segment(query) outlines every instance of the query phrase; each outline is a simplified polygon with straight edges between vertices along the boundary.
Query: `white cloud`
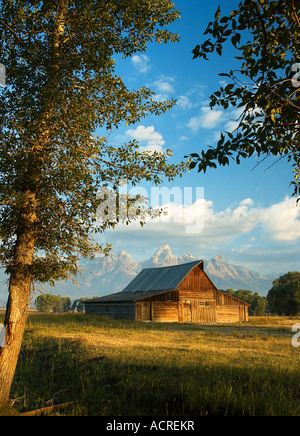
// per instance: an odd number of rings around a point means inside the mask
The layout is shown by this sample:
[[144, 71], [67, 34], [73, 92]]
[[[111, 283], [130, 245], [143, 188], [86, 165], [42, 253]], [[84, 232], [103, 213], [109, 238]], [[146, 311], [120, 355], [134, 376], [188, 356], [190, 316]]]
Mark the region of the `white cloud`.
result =
[[202, 107], [201, 110], [201, 115], [194, 117], [189, 121], [188, 126], [193, 132], [198, 132], [201, 128], [206, 129], [213, 129], [217, 127], [223, 122], [224, 112], [220, 110], [213, 110], [212, 111], [210, 107]]
[[254, 205], [254, 201], [250, 198], [248, 198], [244, 200], [239, 204], [242, 206], [250, 206]]
[[150, 63], [149, 65], [150, 60], [148, 56], [144, 55], [134, 55], [133, 57], [132, 55], [131, 61], [135, 68], [141, 73], [147, 73], [151, 68]]
[[[277, 272], [282, 273], [286, 270], [298, 268], [300, 249], [299, 243], [300, 235], [300, 207], [296, 207], [296, 200], [288, 198], [270, 206], [257, 206], [252, 199], [248, 198], [236, 205], [221, 211], [216, 211], [214, 203], [208, 200], [199, 200], [195, 203], [184, 208], [179, 203], [178, 198], [174, 198], [175, 203], [164, 202], [163, 206], [169, 208], [169, 215], [148, 222], [142, 229], [137, 221], [128, 226], [120, 224], [115, 230], [107, 232], [105, 241], [113, 244], [116, 249], [125, 249], [139, 251], [143, 257], [145, 248], [151, 252], [165, 243], [171, 244], [182, 254], [189, 252], [201, 258], [208, 258], [220, 253], [237, 263], [261, 272]], [[186, 231], [189, 226], [194, 227], [198, 224], [201, 231], [201, 220], [196, 216], [204, 212], [204, 226], [202, 232], [195, 233]], [[151, 200], [151, 192], [148, 196]]]
[[296, 200], [293, 198], [286, 198], [283, 202], [273, 205], [264, 211], [263, 226], [264, 232], [274, 239], [278, 241], [295, 241], [300, 238], [300, 208], [296, 206]]
[[154, 126], [147, 127], [140, 125], [134, 130], [128, 130], [125, 134], [132, 139], [136, 139], [142, 144], [140, 148], [141, 151], [164, 152], [163, 148], [165, 144], [165, 141], [160, 133], [156, 132]]
[[[192, 247], [196, 246], [200, 243], [213, 245], [213, 246], [232, 243], [241, 236], [249, 236], [248, 243], [259, 243], [260, 239], [271, 242], [286, 242], [295, 241], [300, 238], [300, 208], [296, 206], [295, 199], [286, 198], [285, 200], [269, 207], [256, 207], [252, 199], [249, 198], [242, 201], [236, 207], [229, 207], [223, 211], [217, 212], [212, 201], [203, 199], [199, 199], [193, 204], [188, 204], [184, 206], [178, 202], [179, 195], [176, 203], [166, 203], [161, 206], [168, 210], [168, 215], [160, 217], [148, 222], [147, 226], [143, 230], [143, 235], [145, 239], [159, 238], [163, 236], [165, 238], [175, 238], [179, 241], [189, 240]], [[198, 236], [193, 233], [187, 234], [186, 228], [200, 222], [199, 216], [204, 213], [204, 227], [200, 229]], [[128, 231], [136, 232], [138, 229], [138, 223], [130, 225]], [[251, 234], [254, 230], [259, 232], [260, 238], [255, 237]], [[151, 192], [149, 194], [150, 206], [151, 204]], [[118, 231], [122, 231], [122, 226], [120, 226]], [[182, 197], [184, 201], [184, 193]]]
[[280, 241], [284, 242], [295, 241], [300, 238], [300, 208], [296, 206], [296, 202], [294, 198], [287, 198], [283, 201], [268, 207], [255, 207], [254, 201], [250, 198], [244, 199], [236, 208], [227, 208], [226, 210], [216, 213], [212, 202], [206, 201], [205, 216], [205, 224], [204, 231], [202, 236], [206, 239], [226, 238], [233, 239], [241, 235], [246, 235], [255, 229], [261, 228], [261, 232], [265, 237], [272, 241]]
[[180, 96], [177, 100], [177, 107], [178, 107], [184, 110], [191, 109], [193, 106], [192, 102], [190, 101], [189, 97], [185, 96]]
[[239, 119], [243, 112], [245, 108], [240, 108], [236, 109], [232, 108], [226, 111], [219, 109], [220, 110], [215, 109], [213, 110], [208, 106], [202, 106], [200, 110], [200, 115], [193, 117], [189, 122], [187, 126], [194, 132], [197, 133], [201, 129], [210, 129], [210, 130], [218, 128], [219, 129], [217, 133], [220, 138], [220, 132], [223, 131], [234, 132], [239, 126]]
[[174, 92], [174, 88], [172, 84], [174, 81], [174, 79], [170, 77], [164, 77], [154, 82], [154, 84], [159, 92], [169, 94]]
[[156, 91], [156, 95], [154, 97], [156, 101], [160, 102], [168, 100], [172, 95], [175, 91], [174, 86], [175, 81], [172, 77], [166, 76], [161, 76], [159, 79], [154, 82], [153, 86]]

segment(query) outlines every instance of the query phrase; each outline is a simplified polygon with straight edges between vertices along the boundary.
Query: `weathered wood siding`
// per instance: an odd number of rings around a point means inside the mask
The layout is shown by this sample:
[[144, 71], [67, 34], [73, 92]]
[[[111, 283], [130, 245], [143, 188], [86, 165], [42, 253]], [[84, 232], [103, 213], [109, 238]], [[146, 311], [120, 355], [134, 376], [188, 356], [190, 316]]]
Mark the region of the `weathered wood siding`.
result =
[[109, 317], [115, 319], [128, 319], [135, 320], [135, 303], [128, 303], [112, 304], [106, 303], [108, 304], [94, 304], [86, 305], [86, 314], [93, 315], [100, 315]]
[[178, 293], [175, 291], [171, 292], [167, 292], [157, 296], [141, 301], [136, 302], [136, 320], [139, 321], [169, 322], [178, 322]]
[[239, 305], [226, 305], [224, 306], [217, 306], [217, 322], [220, 323], [246, 322], [248, 321], [248, 308], [247, 306]]
[[178, 322], [178, 303], [176, 302], [168, 302], [154, 301], [152, 304], [152, 320], [155, 322]]
[[208, 277], [201, 268], [197, 267], [192, 270], [191, 272], [181, 284], [179, 290], [178, 319], [179, 322], [206, 323], [216, 323], [216, 289]]
[[186, 290], [191, 291], [189, 290], [204, 291], [210, 291], [215, 288], [211, 281], [205, 273], [200, 267], [197, 267], [192, 270], [188, 276], [184, 279], [179, 288], [181, 291]]
[[206, 274], [201, 268], [196, 267], [186, 278], [179, 287], [178, 322], [207, 323], [231, 323], [248, 321], [248, 307], [232, 296], [219, 292], [212, 282]]
[[218, 323], [222, 323], [237, 322], [239, 321], [239, 306], [233, 305], [226, 305], [222, 306], [217, 306], [216, 313], [216, 319]]
[[229, 295], [223, 293], [218, 290], [216, 294], [217, 314], [217, 322], [221, 323], [244, 322], [248, 322], [248, 306], [244, 305], [237, 299]]

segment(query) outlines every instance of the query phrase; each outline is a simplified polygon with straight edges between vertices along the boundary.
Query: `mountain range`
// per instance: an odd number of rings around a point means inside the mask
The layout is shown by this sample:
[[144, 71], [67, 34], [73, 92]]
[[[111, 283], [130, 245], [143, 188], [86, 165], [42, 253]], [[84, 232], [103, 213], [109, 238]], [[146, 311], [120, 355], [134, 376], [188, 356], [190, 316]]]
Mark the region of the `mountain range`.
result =
[[[149, 259], [142, 262], [136, 262], [125, 250], [118, 255], [100, 256], [92, 261], [83, 260], [80, 265], [83, 270], [83, 275], [87, 281], [79, 279], [80, 285], [73, 284], [72, 281], [57, 283], [55, 288], [48, 287], [48, 292], [68, 296], [73, 300], [82, 297], [86, 297], [101, 296], [122, 291], [143, 268], [149, 268], [160, 267], [183, 264], [197, 260], [192, 254], [188, 254], [178, 257], [173, 254], [169, 245], [164, 245]], [[261, 295], [266, 295], [271, 288], [273, 282], [281, 274], [275, 274], [264, 276], [256, 272], [251, 271], [243, 267], [229, 263], [220, 254], [209, 260], [204, 260], [205, 264], [205, 270], [215, 285], [220, 289], [225, 290], [230, 288], [234, 290], [245, 289], [257, 292]], [[0, 302], [6, 300], [5, 295], [7, 292], [2, 287], [2, 294], [0, 290]], [[0, 283], [4, 283], [5, 277], [0, 278]]]

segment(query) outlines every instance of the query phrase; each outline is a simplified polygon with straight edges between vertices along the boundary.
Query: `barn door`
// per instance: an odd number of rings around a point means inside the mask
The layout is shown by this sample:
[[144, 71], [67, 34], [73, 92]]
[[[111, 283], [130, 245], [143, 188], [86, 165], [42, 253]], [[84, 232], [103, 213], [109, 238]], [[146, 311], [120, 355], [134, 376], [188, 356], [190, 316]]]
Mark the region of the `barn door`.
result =
[[195, 311], [194, 309], [195, 316], [193, 321], [195, 322], [202, 323], [212, 323], [216, 322], [216, 306], [215, 302], [210, 300], [211, 301], [209, 301], [198, 300], [194, 302], [195, 304]]
[[192, 322], [192, 308], [191, 301], [184, 301], [183, 304], [183, 322], [186, 323], [188, 322]]
[[142, 321], [152, 321], [151, 310], [151, 302], [142, 302], [141, 305], [141, 317]]

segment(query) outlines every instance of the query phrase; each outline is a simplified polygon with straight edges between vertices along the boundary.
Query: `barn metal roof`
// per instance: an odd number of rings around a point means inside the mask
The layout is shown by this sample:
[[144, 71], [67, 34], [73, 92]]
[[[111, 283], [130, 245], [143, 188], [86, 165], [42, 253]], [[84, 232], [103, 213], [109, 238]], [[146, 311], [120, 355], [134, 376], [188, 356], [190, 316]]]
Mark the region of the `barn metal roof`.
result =
[[138, 292], [161, 291], [165, 291], [177, 289], [182, 282], [186, 277], [192, 270], [194, 268], [204, 262], [199, 260], [187, 264], [157, 268], [145, 269], [141, 271], [138, 275], [122, 292]]
[[92, 304], [103, 303], [101, 304], [110, 303], [130, 303], [152, 297], [163, 293], [162, 291], [139, 292], [126, 292], [122, 291], [122, 292], [117, 293], [98, 298], [86, 301], [85, 304]]
[[177, 289], [189, 273], [197, 266], [201, 265], [203, 270], [203, 260], [193, 262], [181, 265], [172, 266], [157, 268], [143, 269], [136, 277], [122, 292], [98, 298], [93, 300], [90, 300], [86, 303], [101, 303], [110, 302], [114, 303], [121, 302], [131, 302], [147, 298], [169, 291]]

